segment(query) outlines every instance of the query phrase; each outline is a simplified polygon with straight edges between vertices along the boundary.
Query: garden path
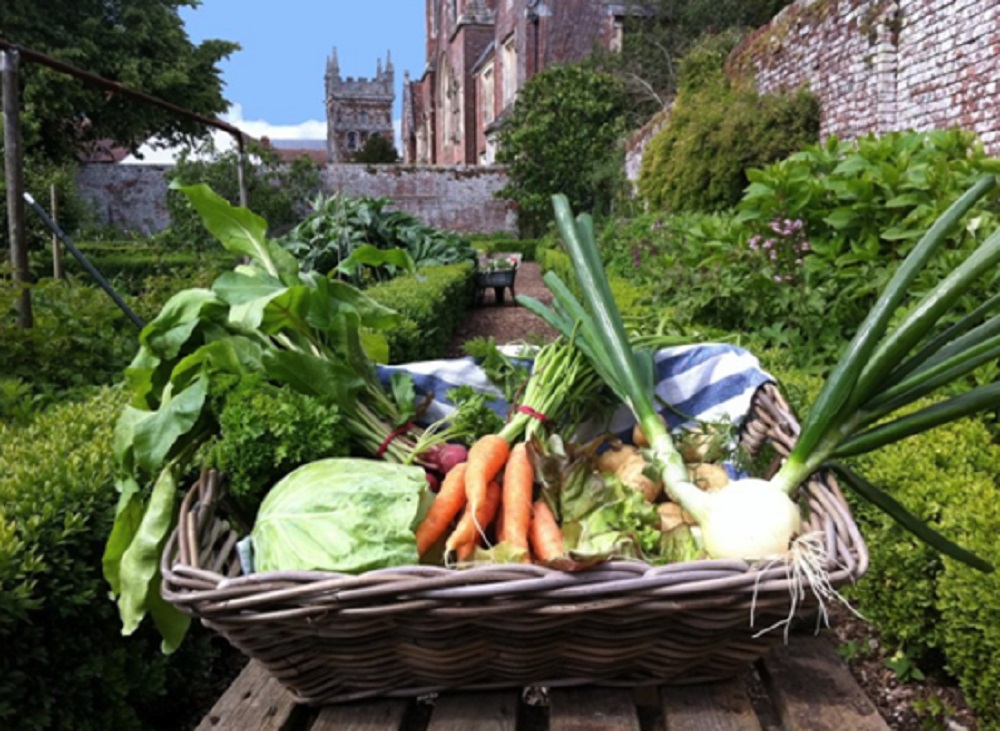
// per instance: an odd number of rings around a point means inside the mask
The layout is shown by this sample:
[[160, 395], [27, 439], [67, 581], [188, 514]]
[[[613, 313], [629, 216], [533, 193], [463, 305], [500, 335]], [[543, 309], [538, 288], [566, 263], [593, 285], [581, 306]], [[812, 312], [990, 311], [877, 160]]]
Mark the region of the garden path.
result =
[[[465, 355], [462, 346], [468, 340], [478, 337], [494, 337], [497, 343], [549, 341], [555, 337], [556, 331], [526, 308], [518, 305], [508, 295], [502, 304], [495, 304], [492, 290], [488, 290], [484, 304], [470, 309], [464, 321], [458, 328], [446, 353], [446, 357], [460, 357]], [[552, 302], [552, 295], [543, 282], [540, 266], [534, 262], [523, 262], [518, 269], [515, 282], [515, 294], [531, 296], [546, 304]]]

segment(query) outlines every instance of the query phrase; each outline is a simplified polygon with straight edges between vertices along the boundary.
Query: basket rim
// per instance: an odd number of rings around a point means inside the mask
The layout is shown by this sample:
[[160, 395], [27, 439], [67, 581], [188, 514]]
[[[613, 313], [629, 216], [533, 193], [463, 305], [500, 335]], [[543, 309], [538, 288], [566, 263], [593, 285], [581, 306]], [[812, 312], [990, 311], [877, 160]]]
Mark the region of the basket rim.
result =
[[[265, 610], [272, 605], [285, 612], [292, 601], [308, 602], [347, 615], [368, 611], [387, 613], [426, 604], [429, 612], [458, 602], [489, 606], [501, 599], [535, 598], [539, 603], [574, 611], [638, 596], [677, 603], [706, 601], [724, 591], [731, 602], [757, 601], [763, 596], [787, 596], [798, 580], [787, 561], [756, 561], [705, 559], [656, 566], [637, 559], [607, 561], [582, 571], [570, 572], [540, 565], [490, 564], [457, 568], [426, 565], [401, 566], [351, 574], [328, 571], [275, 571], [240, 575], [235, 530], [214, 515], [222, 486], [221, 474], [207, 469], [181, 502], [178, 523], [167, 542], [161, 561], [163, 598], [190, 614], [206, 616], [226, 612]], [[825, 539], [830, 586], [834, 588], [858, 580], [868, 568], [868, 550], [836, 480], [829, 473], [817, 473], [799, 488], [799, 501], [807, 510], [809, 531], [821, 531]], [[766, 438], [773, 441], [779, 454], [788, 454], [798, 434], [798, 423], [774, 382], [762, 384], [754, 394], [742, 431], [744, 439], [761, 439], [761, 431], [754, 428], [763, 423]]]

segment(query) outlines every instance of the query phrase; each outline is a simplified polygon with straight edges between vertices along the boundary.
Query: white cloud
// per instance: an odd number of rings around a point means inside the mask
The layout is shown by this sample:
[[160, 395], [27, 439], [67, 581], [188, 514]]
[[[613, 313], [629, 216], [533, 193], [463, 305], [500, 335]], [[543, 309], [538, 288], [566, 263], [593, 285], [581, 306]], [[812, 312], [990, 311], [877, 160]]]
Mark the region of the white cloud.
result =
[[[251, 137], [258, 139], [265, 137], [275, 140], [325, 140], [327, 132], [326, 121], [309, 120], [293, 125], [276, 125], [263, 120], [248, 120], [243, 117], [243, 110], [241, 104], [233, 104], [226, 113], [220, 116], [222, 120], [236, 127]], [[122, 164], [173, 164], [180, 151], [180, 147], [163, 148], [156, 145], [155, 139], [139, 147], [139, 152], [143, 159], [130, 155], [122, 160]], [[234, 143], [232, 136], [224, 130], [212, 129], [211, 134], [216, 150], [225, 151], [233, 147]], [[393, 126], [395, 147], [402, 156], [401, 119], [393, 119]]]
[[[249, 120], [244, 118], [241, 104], [235, 104], [224, 114], [220, 116], [222, 120], [236, 127], [251, 137], [258, 139], [265, 137], [272, 139], [326, 139], [326, 121], [309, 120], [293, 125], [275, 125], [263, 120]], [[172, 164], [182, 148], [177, 147], [163, 148], [156, 145], [155, 140], [140, 146], [141, 160], [131, 154], [122, 160], [123, 164], [138, 163], [147, 163]], [[216, 148], [222, 151], [230, 149], [234, 144], [232, 136], [223, 130], [212, 129], [211, 134]]]

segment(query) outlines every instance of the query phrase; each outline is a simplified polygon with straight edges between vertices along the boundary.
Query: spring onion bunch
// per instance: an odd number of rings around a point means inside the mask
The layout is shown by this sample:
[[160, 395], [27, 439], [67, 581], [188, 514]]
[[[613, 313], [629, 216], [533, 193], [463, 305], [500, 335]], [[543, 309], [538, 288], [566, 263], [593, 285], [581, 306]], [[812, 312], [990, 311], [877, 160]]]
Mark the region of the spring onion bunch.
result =
[[843, 465], [838, 458], [857, 455], [954, 420], [1000, 406], [1000, 382], [980, 387], [909, 414], [898, 415], [899, 410], [971, 373], [975, 368], [1000, 355], [1000, 295], [948, 327], [938, 324], [971, 283], [1000, 264], [1000, 231], [992, 236], [906, 311], [890, 331], [889, 324], [905, 300], [909, 287], [964, 214], [997, 185], [994, 176], [984, 176], [937, 220], [899, 267], [832, 372], [804, 423], [796, 445], [773, 479], [739, 479], [718, 492], [706, 493], [690, 482], [682, 458], [652, 405], [653, 369], [651, 353], [630, 347], [598, 254], [591, 218], [586, 213], [574, 219], [565, 196], [553, 196], [556, 218], [586, 304], [582, 304], [553, 272], [544, 277], [555, 298], [551, 309], [528, 297], [517, 299], [563, 333], [577, 332], [576, 343], [614, 394], [631, 409], [649, 442], [648, 456], [654, 468], [661, 473], [667, 493], [699, 522], [706, 552], [713, 558], [739, 558], [753, 561], [787, 555], [801, 529], [800, 510], [789, 496], [811, 475], [820, 469], [832, 469], [853, 489], [936, 549], [979, 569], [991, 572], [992, 566], [932, 530], [892, 498]]

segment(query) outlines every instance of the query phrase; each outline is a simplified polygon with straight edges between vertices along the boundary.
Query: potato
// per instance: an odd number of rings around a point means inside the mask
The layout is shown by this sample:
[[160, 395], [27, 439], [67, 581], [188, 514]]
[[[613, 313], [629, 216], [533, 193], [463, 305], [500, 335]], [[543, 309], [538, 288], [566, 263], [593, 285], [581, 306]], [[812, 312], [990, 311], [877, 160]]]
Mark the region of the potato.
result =
[[639, 454], [619, 466], [615, 473], [622, 483], [642, 493], [647, 502], [653, 503], [662, 493], [663, 487], [661, 482], [650, 479], [644, 472], [647, 465]]
[[689, 466], [689, 474], [692, 482], [701, 489], [707, 491], [713, 491], [718, 490], [726, 486], [730, 482], [728, 474], [723, 466], [711, 463], [702, 463], [694, 466]]
[[610, 448], [601, 453], [598, 457], [596, 466], [602, 473], [615, 473], [621, 465], [633, 459], [642, 459], [638, 449], [630, 445], [622, 445], [616, 448]]

